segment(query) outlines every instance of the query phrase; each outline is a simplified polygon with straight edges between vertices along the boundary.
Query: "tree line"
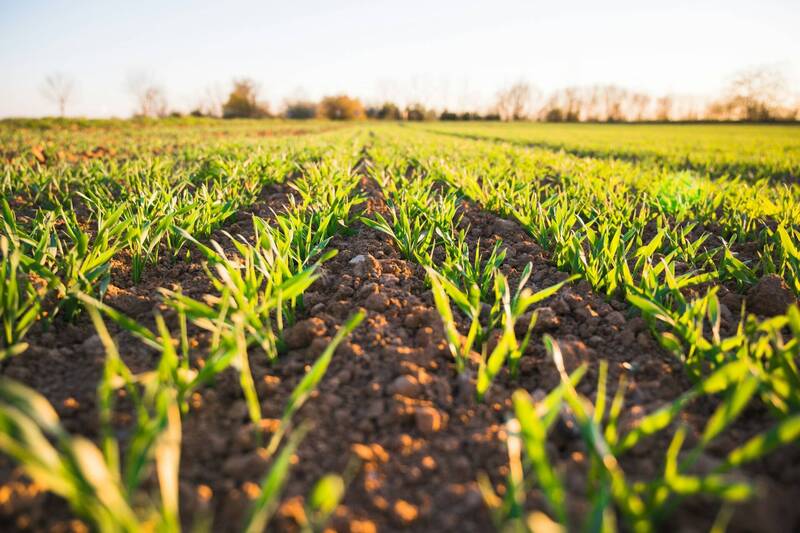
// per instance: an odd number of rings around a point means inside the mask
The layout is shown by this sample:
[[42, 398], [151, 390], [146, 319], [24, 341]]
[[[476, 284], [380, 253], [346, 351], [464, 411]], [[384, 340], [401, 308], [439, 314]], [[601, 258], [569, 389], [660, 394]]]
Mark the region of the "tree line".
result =
[[[786, 81], [780, 71], [765, 67], [758, 67], [739, 72], [716, 98], [704, 100], [689, 96], [665, 95], [659, 97], [613, 85], [578, 86], [562, 88], [545, 95], [533, 85], [525, 81], [516, 82], [497, 92], [491, 106], [484, 110], [461, 111], [437, 110], [416, 102], [403, 106], [391, 102], [365, 104], [358, 98], [342, 94], [327, 96], [318, 101], [302, 98], [287, 99], [279, 112], [273, 113], [268, 103], [259, 97], [259, 85], [249, 78], [235, 79], [227, 96], [219, 89], [210, 89], [189, 115], [225, 118], [262, 118], [278, 116], [290, 119], [358, 120], [362, 119], [422, 121], [427, 120], [502, 120], [507, 121], [530, 120], [557, 122], [745, 121], [756, 122], [800, 120], [800, 100], [791, 103]], [[180, 112], [170, 111], [164, 89], [146, 75], [135, 75], [128, 80], [127, 88], [135, 100], [134, 116], [143, 117], [181, 116]], [[64, 73], [47, 76], [42, 87], [42, 95], [56, 105], [61, 116], [65, 115], [66, 109], [75, 94], [75, 84]]]

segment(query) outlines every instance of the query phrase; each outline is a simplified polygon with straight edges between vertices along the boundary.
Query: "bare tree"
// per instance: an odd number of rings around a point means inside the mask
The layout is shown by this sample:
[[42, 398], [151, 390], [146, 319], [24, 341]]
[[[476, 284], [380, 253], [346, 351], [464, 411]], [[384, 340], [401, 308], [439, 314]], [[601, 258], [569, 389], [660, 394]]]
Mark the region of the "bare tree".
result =
[[521, 120], [527, 118], [529, 114], [535, 92], [531, 85], [524, 81], [520, 81], [507, 88], [498, 92], [496, 98], [496, 108], [502, 120]]
[[627, 97], [627, 91], [619, 87], [612, 85], [605, 85], [597, 87], [595, 92], [598, 96], [603, 105], [603, 119], [607, 122], [619, 122], [626, 118], [623, 111], [623, 105]]
[[163, 117], [168, 114], [166, 97], [163, 88], [152, 79], [150, 75], [143, 73], [132, 74], [128, 79], [127, 86], [130, 93], [134, 96], [136, 103], [135, 115], [143, 117]]
[[222, 117], [223, 111], [223, 106], [227, 97], [223, 88], [219, 83], [215, 83], [206, 87], [198, 107], [202, 114], [211, 117]]
[[594, 86], [590, 88], [581, 90], [576, 88], [572, 89], [573, 99], [578, 99], [577, 106], [581, 109], [576, 113], [580, 120], [591, 121], [600, 121], [603, 119], [604, 107], [604, 98], [602, 86]]
[[663, 122], [670, 121], [673, 109], [673, 100], [672, 96], [668, 95], [664, 95], [656, 100], [656, 119]]
[[564, 107], [565, 111], [564, 116], [564, 120], [568, 122], [575, 122], [579, 121], [582, 104], [581, 103], [581, 97], [579, 89], [575, 87], [568, 87], [563, 90]]
[[768, 67], [757, 67], [739, 72], [732, 80], [722, 101], [723, 107], [727, 108], [729, 118], [751, 121], [768, 120], [778, 118], [782, 113], [782, 106], [786, 91], [786, 79], [779, 70]]
[[59, 116], [64, 117], [66, 108], [74, 93], [74, 83], [72, 79], [63, 73], [54, 73], [46, 77], [41, 90], [44, 97], [48, 100], [57, 105], [59, 112]]
[[651, 102], [651, 97], [644, 93], [639, 93], [638, 92], [630, 94], [630, 117], [637, 121], [643, 121], [647, 115], [647, 112]]

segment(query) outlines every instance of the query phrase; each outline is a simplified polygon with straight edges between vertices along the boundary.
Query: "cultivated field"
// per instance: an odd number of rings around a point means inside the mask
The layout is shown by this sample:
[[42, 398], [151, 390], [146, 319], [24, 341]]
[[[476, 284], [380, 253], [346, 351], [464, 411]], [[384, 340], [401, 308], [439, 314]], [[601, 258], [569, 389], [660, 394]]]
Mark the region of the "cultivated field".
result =
[[98, 531], [393, 531], [652, 531], [790, 531], [800, 526], [800, 310], [800, 128], [787, 126], [577, 125], [470, 123], [400, 124], [169, 119], [161, 121], [0, 121], [0, 187], [2, 194], [0, 317], [0, 530]]

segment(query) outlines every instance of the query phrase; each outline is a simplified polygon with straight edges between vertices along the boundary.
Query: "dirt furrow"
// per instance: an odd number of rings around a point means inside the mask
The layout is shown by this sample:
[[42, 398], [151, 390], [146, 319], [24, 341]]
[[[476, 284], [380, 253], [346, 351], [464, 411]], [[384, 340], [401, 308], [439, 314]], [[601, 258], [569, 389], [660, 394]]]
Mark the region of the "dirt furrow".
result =
[[[674, 359], [659, 351], [640, 320], [625, 317], [626, 305], [619, 301], [606, 302], [581, 284], [566, 289], [542, 305], [534, 341], [523, 360], [518, 381], [502, 372], [482, 404], [475, 401], [474, 375], [458, 375], [442, 335], [441, 324], [420, 266], [401, 258], [391, 242], [383, 235], [358, 224], [354, 235], [337, 238], [330, 244], [341, 253], [324, 267], [326, 274], [305, 297], [310, 306], [309, 316], [290, 332], [289, 338], [302, 348], [290, 351], [274, 368], [257, 378], [266, 393], [264, 408], [275, 416], [302, 373], [297, 371], [311, 363], [340, 324], [359, 306], [368, 310], [368, 319], [338, 351], [317, 394], [298, 415], [315, 426], [301, 448], [288, 490], [290, 497], [280, 509], [281, 528], [291, 529], [313, 481], [328, 471], [343, 472], [354, 455], [363, 463], [332, 523], [337, 530], [488, 530], [490, 523], [475, 481], [482, 471], [499, 485], [507, 474], [504, 423], [511, 410], [510, 394], [519, 386], [539, 396], [558, 384], [558, 376], [541, 343], [541, 333], [548, 332], [560, 341], [571, 369], [586, 361], [591, 368], [581, 387], [591, 394], [599, 358], [610, 360], [612, 380], [622, 371], [632, 375], [629, 420], [678, 395], [689, 386]], [[465, 219], [470, 225], [470, 240], [488, 248], [499, 237], [508, 245], [504, 271], [514, 282], [528, 262], [533, 263], [532, 286], [542, 288], [565, 279], [518, 225], [464, 204]], [[574, 471], [576, 485], [582, 469], [577, 435], [563, 427], [555, 437], [557, 462]], [[244, 467], [238, 480], [242, 485], [229, 491], [229, 498], [244, 503], [247, 483], [258, 479], [252, 469]], [[363, 183], [370, 194], [368, 210], [383, 210], [382, 200], [373, 183]], [[242, 465], [258, 456], [253, 448], [241, 449]], [[619, 351], [620, 337], [631, 350]], [[635, 361], [625, 356], [633, 350], [638, 356]], [[542, 502], [534, 498], [530, 503], [541, 508]], [[236, 516], [227, 507], [220, 512]]]
[[[88, 316], [82, 313], [73, 324], [57, 318], [47, 327], [41, 322], [34, 326], [25, 339], [31, 345], [23, 355], [7, 360], [3, 374], [32, 388], [44, 396], [54, 407], [67, 431], [93, 439], [98, 437], [97, 389], [105, 361], [105, 351]], [[190, 258], [172, 258], [169, 252], [162, 253], [157, 263], [147, 266], [139, 283], [131, 283], [129, 255], [125, 251], [112, 260], [112, 274], [104, 302], [154, 331], [154, 311], [161, 311], [174, 331], [178, 331], [174, 314], [163, 305], [158, 288], [181, 289], [185, 295], [197, 298], [215, 292], [202, 266], [204, 259], [201, 253], [189, 245]], [[29, 481], [18, 467], [0, 455], [0, 479], [7, 480], [8, 493], [0, 505], [0, 529], [41, 530], [64, 526], [70, 531], [71, 515], [65, 503]], [[221, 231], [252, 237], [252, 215], [268, 218], [288, 204], [289, 187], [285, 184], [271, 184], [264, 187], [257, 202], [237, 214], [212, 236], [229, 251], [233, 251], [229, 239]], [[118, 344], [122, 358], [133, 372], [152, 371], [161, 355], [107, 319], [106, 324]], [[190, 341], [193, 357], [199, 357], [207, 334], [190, 325]], [[121, 428], [132, 427], [133, 421], [128, 413], [120, 413], [116, 422]], [[117, 438], [124, 442], [127, 436], [123, 428]]]

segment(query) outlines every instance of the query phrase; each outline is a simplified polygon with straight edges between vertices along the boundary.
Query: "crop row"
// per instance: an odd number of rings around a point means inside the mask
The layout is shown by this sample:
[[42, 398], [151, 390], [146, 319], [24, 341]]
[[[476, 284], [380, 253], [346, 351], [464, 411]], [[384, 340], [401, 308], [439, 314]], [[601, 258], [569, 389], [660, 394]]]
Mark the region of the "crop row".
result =
[[800, 172], [800, 137], [796, 126], [759, 125], [628, 125], [550, 124], [523, 123], [517, 124], [442, 124], [424, 128], [463, 137], [505, 141], [525, 146], [537, 146], [553, 150], [563, 150], [577, 156], [612, 159], [626, 159], [641, 163], [652, 163], [674, 170], [692, 170], [715, 177], [738, 177], [753, 181], [767, 178], [779, 180], [796, 180]]
[[215, 149], [223, 154], [235, 147], [257, 150], [272, 138], [321, 132], [336, 129], [329, 123], [311, 121], [301, 124], [278, 121], [260, 123], [244, 120], [221, 121], [202, 119], [185, 119], [154, 121], [144, 119], [139, 121], [90, 120], [83, 121], [47, 120], [0, 120], [0, 158], [5, 160], [4, 167], [35, 164], [51, 166], [66, 163], [74, 164], [96, 160], [102, 160], [142, 158], [150, 154], [169, 155], [175, 158], [194, 157], [200, 153]]
[[[97, 165], [59, 169], [66, 174], [45, 177], [54, 185], [43, 200], [59, 204], [56, 213], [41, 209], [21, 223], [5, 202], [3, 242], [5, 357], [25, 357], [24, 333], [33, 326], [58, 328], [63, 321], [74, 321], [79, 312], [88, 312], [107, 354], [98, 390], [99, 446], [65, 431], [51, 405], [37, 392], [4, 377], [0, 390], [0, 448], [23, 466], [30, 477], [66, 500], [75, 512], [103, 531], [179, 530], [178, 488], [182, 418], [189, 412], [191, 395], [228, 368], [236, 369], [257, 442], [264, 438], [260, 404], [248, 363], [253, 352], [273, 361], [283, 349], [282, 335], [302, 309], [302, 293], [316, 280], [318, 266], [337, 252], [326, 248], [331, 236], [348, 228], [351, 210], [363, 200], [355, 192], [353, 137], [347, 136], [281, 144], [245, 160], [226, 160], [214, 154], [188, 166], [169, 167], [165, 161], [123, 163], [110, 181]], [[208, 279], [218, 294], [213, 300], [195, 300], [177, 292], [163, 291], [162, 300], [177, 318], [177, 332], [170, 331], [164, 317], [157, 312], [152, 330], [102, 302], [112, 257], [128, 253], [135, 283], [148, 265], [159, 260], [159, 254], [169, 254], [167, 261], [183, 261], [189, 245], [205, 255]], [[279, 422], [264, 445], [264, 457], [273, 461], [242, 525], [246, 531], [262, 531], [275, 510], [296, 449], [308, 428], [292, 419], [322, 378], [337, 346], [365, 315], [357, 311], [342, 327], [291, 394]], [[253, 216], [253, 239], [223, 233], [224, 245], [208, 238], [232, 214], [256, 201], [262, 188], [294, 174], [292, 201], [268, 220]], [[103, 314], [161, 355], [154, 370], [136, 374], [125, 364], [103, 320]], [[309, 527], [324, 523], [343, 494], [344, 480], [334, 473], [321, 479], [308, 498]], [[191, 327], [207, 332], [211, 342], [201, 367], [192, 365], [187, 331]], [[122, 397], [129, 398], [135, 421], [125, 442], [119, 442], [113, 419]], [[155, 471], [159, 493], [148, 505], [139, 504], [146, 480]], [[85, 219], [78, 222], [72, 201], [79, 197], [87, 207]], [[31, 181], [14, 184], [25, 194], [31, 192]]]
[[[531, 473], [548, 498], [552, 515], [564, 526], [568, 525], [562, 484], [544, 453], [548, 430], [564, 405], [576, 419], [592, 460], [588, 496], [592, 512], [586, 518], [589, 529], [612, 526], [614, 504], [632, 529], [648, 530], [665, 517], [679, 499], [703, 493], [736, 502], [751, 496], [752, 488], [724, 475], [726, 471], [762, 457], [779, 445], [793, 442], [800, 434], [797, 360], [800, 314], [794, 305], [785, 314], [761, 321], [744, 310], [730, 337], [721, 335], [722, 318], [715, 284], [728, 281], [754, 283], [755, 271], [736, 258], [725, 241], [716, 249], [700, 248], [712, 236], [706, 232], [690, 240], [680, 222], [699, 216], [686, 205], [682, 213], [665, 213], [640, 185], [658, 178], [663, 182], [668, 176], [623, 175], [599, 161], [553, 161], [550, 154], [536, 154], [474, 142], [451, 142], [404, 134], [387, 143], [373, 147], [370, 152], [378, 167], [374, 174], [390, 200], [390, 215], [366, 223], [392, 236], [405, 256], [426, 266], [457, 369], [464, 369], [472, 349], [480, 351], [477, 387], [480, 398], [506, 363], [512, 374], [529, 341], [536, 314], [531, 315], [521, 341], [515, 336], [515, 324], [530, 306], [557, 291], [558, 285], [531, 295], [525, 288], [526, 274], [514, 292], [498, 269], [504, 256], [498, 247], [483, 255], [464, 246], [463, 231], [458, 229], [459, 194], [503, 215], [515, 218], [547, 249], [560, 267], [584, 278], [609, 295], [621, 293], [645, 316], [661, 345], [681, 359], [697, 385], [666, 406], [645, 416], [634, 429], [622, 435], [616, 425], [625, 397], [624, 375], [610, 407], [606, 412], [606, 372], [601, 369], [594, 406], [574, 389], [585, 368], [567, 375], [557, 342], [544, 338], [562, 377], [563, 384], [535, 406], [523, 390], [514, 399], [516, 420], [509, 424], [511, 463], [519, 462], [520, 448], [527, 450]], [[776, 421], [772, 427], [730, 451], [716, 471], [703, 478], [691, 473], [694, 463], [710, 443], [731, 425], [751, 402], [760, 402], [770, 407]], [[663, 474], [647, 482], [628, 483], [617, 459], [658, 432], [674, 431]], [[505, 499], [498, 498], [488, 483], [481, 484], [500, 528], [522, 519], [526, 487], [521, 466], [509, 480]], [[681, 452], [685, 429], [673, 427], [681, 412], [700, 396], [716, 396], [721, 400], [693, 449]], [[738, 203], [732, 196], [717, 198], [724, 190], [707, 181], [702, 194], [710, 201], [747, 217], [743, 212], [764, 207]], [[454, 310], [467, 317], [465, 330], [459, 330]], [[787, 239], [788, 229], [778, 224], [775, 240]], [[688, 288], [707, 288], [702, 296], [688, 297]], [[489, 333], [500, 330], [500, 338], [490, 350]], [[784, 212], [770, 212], [777, 217], [793, 216], [793, 204]], [[645, 242], [645, 229], [656, 227], [655, 235]], [[766, 216], [763, 211], [753, 224], [754, 229]], [[445, 251], [435, 261], [437, 246]]]

